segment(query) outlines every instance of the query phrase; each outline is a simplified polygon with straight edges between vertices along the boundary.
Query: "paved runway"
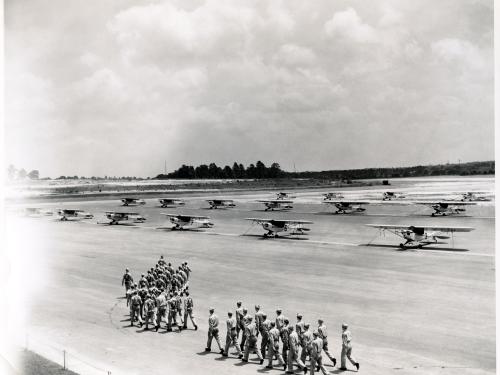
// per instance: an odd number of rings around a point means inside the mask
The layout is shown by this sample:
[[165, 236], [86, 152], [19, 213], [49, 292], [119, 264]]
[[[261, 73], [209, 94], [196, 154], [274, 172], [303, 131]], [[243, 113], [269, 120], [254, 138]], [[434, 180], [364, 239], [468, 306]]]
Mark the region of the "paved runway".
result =
[[[10, 233], [18, 233], [14, 241], [27, 261], [26, 267], [37, 275], [37, 287], [29, 298], [30, 306], [27, 321], [28, 334], [43, 352], [44, 341], [55, 347], [64, 348], [97, 367], [117, 373], [146, 374], [182, 373], [197, 374], [254, 374], [267, 371], [256, 362], [243, 364], [234, 357], [225, 359], [214, 353], [202, 353], [206, 343], [208, 308], [214, 306], [221, 321], [222, 338], [226, 335], [224, 321], [228, 310], [234, 310], [236, 301], [240, 300], [252, 311], [257, 302], [273, 319], [279, 306], [294, 323], [296, 313], [301, 312], [314, 328], [319, 317], [323, 318], [328, 326], [330, 347], [340, 357], [340, 326], [343, 321], [350, 323], [353, 339], [353, 353], [361, 364], [361, 372], [367, 374], [472, 374], [495, 373], [495, 310], [494, 207], [490, 204], [471, 207], [467, 217], [427, 217], [421, 207], [399, 207], [367, 206], [367, 215], [331, 215], [325, 206], [310, 200], [302, 200], [300, 191], [294, 210], [286, 213], [264, 212], [259, 204], [251, 202], [260, 194], [235, 196], [237, 208], [222, 210], [208, 210], [203, 196], [189, 197], [186, 207], [161, 209], [156, 200], [148, 199], [145, 207], [120, 207], [117, 200], [51, 203], [43, 207], [81, 208], [96, 213], [112, 210], [135, 211], [145, 215], [148, 220], [135, 226], [109, 226], [95, 223], [105, 219], [101, 216], [89, 221], [61, 222], [49, 217], [12, 219], [9, 224]], [[152, 266], [162, 254], [175, 265], [187, 260], [193, 272], [190, 283], [200, 329], [167, 334], [163, 329], [156, 333], [128, 327], [128, 314], [120, 282], [125, 267], [129, 267], [135, 279]], [[363, 224], [444, 224], [476, 227], [474, 232], [456, 234], [452, 243], [415, 251], [400, 251], [395, 247], [401, 240], [391, 235], [380, 237], [378, 231]], [[308, 238], [262, 239], [263, 229], [242, 219], [246, 217], [298, 218], [313, 221]], [[209, 215], [216, 227], [200, 231], [172, 231], [161, 212]], [[326, 367], [333, 374], [338, 369]], [[284, 373], [277, 369], [268, 373]]]

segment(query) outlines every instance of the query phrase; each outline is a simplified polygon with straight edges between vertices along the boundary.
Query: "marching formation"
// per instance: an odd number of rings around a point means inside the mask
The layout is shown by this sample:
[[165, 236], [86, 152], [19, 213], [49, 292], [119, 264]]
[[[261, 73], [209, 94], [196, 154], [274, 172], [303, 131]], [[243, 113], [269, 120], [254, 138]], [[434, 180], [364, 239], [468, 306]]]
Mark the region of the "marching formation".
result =
[[[282, 313], [282, 309], [277, 309], [275, 318], [271, 319], [261, 309], [259, 305], [255, 305], [255, 312], [252, 317], [247, 308], [242, 307], [242, 302], [238, 301], [235, 313], [231, 311], [227, 312], [226, 327], [226, 336], [225, 347], [222, 348], [219, 331], [219, 320], [214, 308], [210, 308], [208, 323], [208, 339], [205, 351], [211, 351], [212, 340], [216, 340], [220, 353], [225, 357], [229, 357], [229, 348], [233, 346], [239, 359], [247, 363], [251, 353], [255, 353], [260, 363], [264, 364], [264, 357], [268, 360], [266, 369], [272, 369], [274, 360], [289, 374], [294, 374], [294, 363], [306, 374], [309, 369], [311, 375], [316, 371], [321, 370], [323, 374], [328, 374], [323, 364], [323, 352], [336, 367], [337, 360], [330, 352], [328, 344], [328, 331], [323, 319], [318, 319], [316, 329], [311, 328], [310, 324], [304, 322], [302, 314], [297, 314], [295, 323], [291, 322]], [[359, 371], [360, 364], [352, 357], [351, 333], [348, 329], [348, 325], [344, 323], [342, 327], [341, 370], [347, 370], [346, 365], [347, 359]], [[305, 365], [309, 359], [309, 366]]]
[[130, 323], [132, 327], [137, 320], [140, 328], [144, 324], [145, 330], [149, 330], [149, 324], [153, 325], [156, 331], [160, 328], [162, 320], [166, 320], [166, 329], [169, 333], [174, 325], [180, 331], [187, 328], [187, 319], [189, 317], [196, 331], [198, 327], [193, 314], [194, 303], [189, 293], [189, 277], [191, 270], [186, 261], [175, 270], [171, 263], [167, 263], [162, 255], [155, 266], [142, 275], [136, 283], [127, 268], [122, 278], [122, 286], [125, 286], [125, 293], [130, 312]]

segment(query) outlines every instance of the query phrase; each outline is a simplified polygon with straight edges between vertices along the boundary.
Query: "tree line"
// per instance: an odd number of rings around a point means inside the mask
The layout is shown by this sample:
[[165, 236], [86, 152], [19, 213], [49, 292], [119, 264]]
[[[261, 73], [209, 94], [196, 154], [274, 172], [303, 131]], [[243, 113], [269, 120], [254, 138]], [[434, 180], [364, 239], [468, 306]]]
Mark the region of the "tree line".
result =
[[251, 164], [247, 167], [240, 163], [234, 162], [232, 166], [227, 165], [223, 167], [218, 166], [214, 163], [206, 164], [202, 164], [196, 167], [184, 164], [176, 170], [167, 174], [160, 174], [156, 176], [156, 179], [234, 179], [254, 179], [277, 178], [286, 177], [279, 164], [273, 162], [269, 168], [262, 161], [258, 161], [254, 164]]
[[196, 167], [184, 164], [176, 170], [167, 174], [159, 174], [154, 178], [159, 179], [254, 179], [277, 178], [303, 178], [316, 179], [343, 180], [389, 178], [434, 176], [447, 175], [459, 175], [464, 176], [468, 175], [495, 174], [495, 161], [490, 161], [420, 166], [388, 168], [371, 168], [348, 170], [309, 171], [301, 172], [289, 172], [281, 170], [280, 166], [277, 162], [272, 163], [270, 167], [266, 167], [263, 162], [259, 161], [257, 163], [251, 164], [247, 167], [240, 163], [235, 162], [232, 167], [227, 165], [223, 168], [218, 166], [214, 163], [200, 165]]

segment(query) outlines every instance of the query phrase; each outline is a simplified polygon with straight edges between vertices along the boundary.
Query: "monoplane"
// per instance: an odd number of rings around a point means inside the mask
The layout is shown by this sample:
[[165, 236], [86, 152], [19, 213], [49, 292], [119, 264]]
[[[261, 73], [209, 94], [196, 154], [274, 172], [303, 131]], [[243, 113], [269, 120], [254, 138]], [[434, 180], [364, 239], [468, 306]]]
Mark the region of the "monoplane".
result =
[[172, 207], [183, 206], [185, 205], [185, 201], [181, 199], [175, 198], [160, 198], [159, 201], [161, 205], [161, 208], [167, 208], [170, 206]]
[[147, 202], [144, 201], [144, 199], [136, 198], [130, 198], [124, 197], [126, 198], [121, 198], [121, 200], [123, 204], [123, 206], [138, 205], [143, 205]]
[[162, 213], [162, 215], [168, 216], [169, 220], [173, 225], [172, 230], [194, 229], [199, 228], [210, 228], [214, 226], [209, 217], [205, 216], [188, 215], [180, 214], [170, 214]]
[[474, 228], [468, 227], [444, 226], [412, 225], [396, 225], [374, 224], [364, 224], [368, 226], [378, 228], [383, 232], [387, 231], [394, 234], [399, 237], [403, 238], [406, 242], [398, 244], [401, 249], [409, 249], [422, 248], [429, 245], [436, 244], [445, 244], [448, 242], [439, 242], [442, 240], [453, 238], [453, 234], [457, 232], [469, 232], [475, 229]]
[[311, 230], [303, 225], [306, 224], [312, 224], [311, 221], [304, 220], [284, 219], [262, 218], [247, 218], [244, 220], [248, 220], [258, 224], [262, 225], [263, 229], [267, 231], [263, 236], [266, 237], [278, 237], [278, 233], [284, 232], [290, 235], [305, 235]]
[[56, 212], [60, 217], [61, 222], [62, 221], [67, 221], [70, 219], [78, 220], [87, 219], [91, 219], [95, 216], [94, 215], [88, 212], [82, 211], [84, 210], [74, 209], [60, 209]]
[[265, 211], [274, 210], [289, 210], [293, 208], [292, 204], [293, 202], [292, 200], [276, 199], [271, 199], [269, 200], [258, 200], [258, 202], [263, 203], [266, 207]]
[[234, 203], [234, 201], [229, 199], [210, 199], [212, 200], [207, 200], [210, 206], [209, 208], [211, 209], [224, 208], [232, 208], [236, 206]]
[[435, 211], [431, 213], [431, 216], [445, 216], [465, 214], [466, 210], [465, 206], [478, 204], [474, 202], [443, 201], [414, 201], [413, 204], [424, 205], [430, 207]]
[[333, 192], [330, 192], [323, 194], [324, 198], [325, 201], [329, 200], [338, 199], [344, 199], [345, 197], [341, 193]]
[[383, 201], [387, 201], [397, 199], [401, 199], [406, 198], [404, 194], [388, 191], [386, 192], [384, 192], [383, 195], [382, 199]]
[[147, 219], [138, 213], [121, 212], [107, 211], [109, 212], [105, 212], [106, 217], [110, 220], [109, 225], [118, 224], [123, 221], [130, 221], [134, 223], [143, 223]]
[[338, 209], [333, 214], [343, 214], [364, 213], [367, 209], [361, 206], [369, 204], [371, 203], [368, 201], [361, 201], [355, 200], [351, 201], [341, 200], [329, 200], [322, 203], [333, 205]]

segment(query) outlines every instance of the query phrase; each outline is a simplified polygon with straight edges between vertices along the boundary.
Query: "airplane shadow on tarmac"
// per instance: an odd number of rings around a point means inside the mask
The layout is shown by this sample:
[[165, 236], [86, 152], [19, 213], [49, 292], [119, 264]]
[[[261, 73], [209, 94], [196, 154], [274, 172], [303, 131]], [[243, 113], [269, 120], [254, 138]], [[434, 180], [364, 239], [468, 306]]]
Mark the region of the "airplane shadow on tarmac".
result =
[[279, 239], [288, 240], [295, 240], [300, 241], [309, 240], [309, 238], [300, 237], [291, 235], [289, 236], [280, 236], [276, 237], [268, 236], [270, 237], [265, 237], [261, 234], [242, 234], [239, 236], [251, 237], [255, 237], [261, 240], [281, 240]]
[[426, 246], [422, 248], [414, 249], [402, 249], [395, 245], [377, 244], [361, 244], [358, 246], [377, 247], [388, 248], [392, 248], [396, 251], [402, 252], [409, 251], [414, 251], [419, 250], [417, 251], [434, 250], [448, 252], [466, 252], [470, 251], [469, 249], [457, 248], [434, 247]]
[[172, 227], [158, 227], [154, 229], [161, 230], [162, 230], [166, 232], [205, 232], [203, 229], [193, 228], [175, 229], [172, 229]]

